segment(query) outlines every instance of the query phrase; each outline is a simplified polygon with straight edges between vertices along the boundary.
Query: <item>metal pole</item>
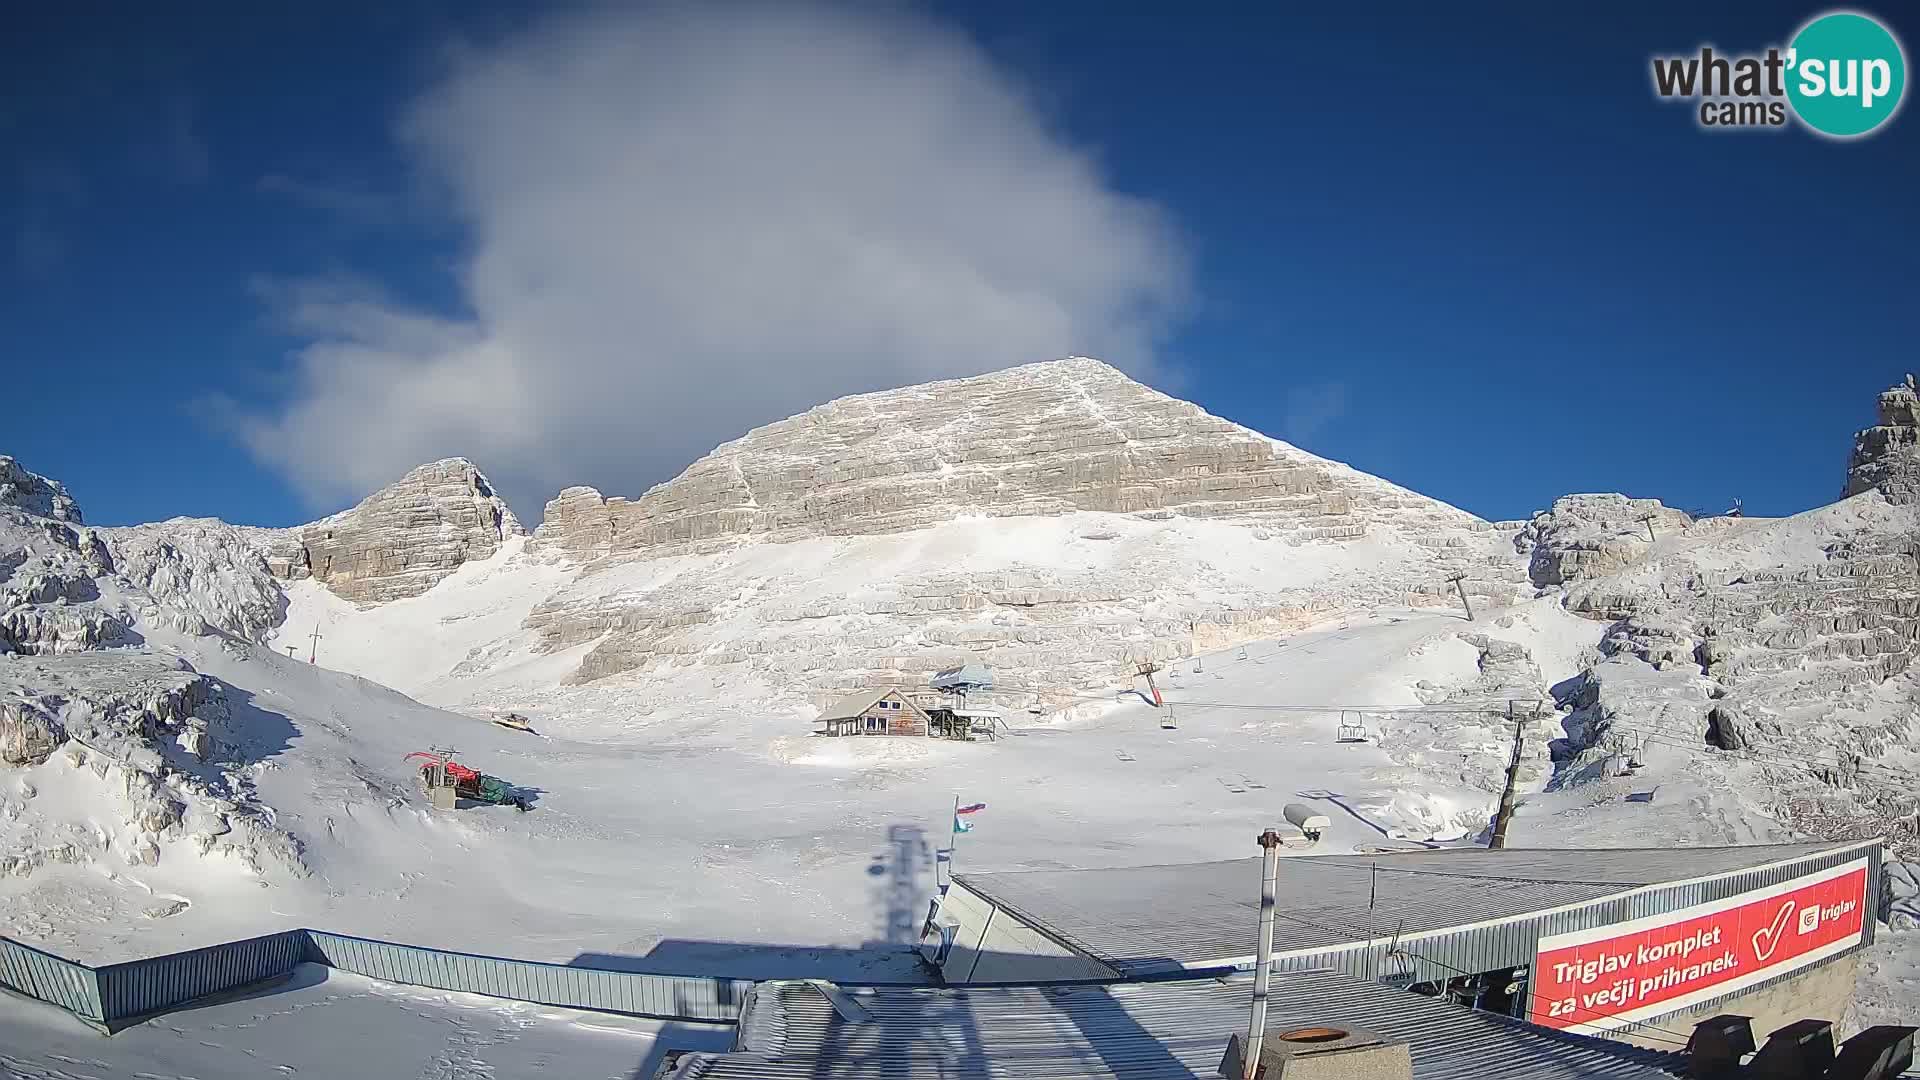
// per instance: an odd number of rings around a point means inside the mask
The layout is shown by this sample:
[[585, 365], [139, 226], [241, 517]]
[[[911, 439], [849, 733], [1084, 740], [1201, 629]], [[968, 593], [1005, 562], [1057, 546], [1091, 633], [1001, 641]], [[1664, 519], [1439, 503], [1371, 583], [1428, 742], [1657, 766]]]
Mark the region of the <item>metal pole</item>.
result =
[[1278, 850], [1282, 839], [1276, 831], [1268, 830], [1257, 838], [1264, 856], [1256, 972], [1246, 1053], [1242, 1063], [1243, 1080], [1256, 1080], [1263, 1046], [1266, 1021], [1275, 917]]
[[1455, 585], [1458, 594], [1462, 602], [1468, 621], [1475, 621], [1475, 617], [1467, 594], [1464, 588], [1465, 573], [1459, 573], [1449, 578], [1449, 581]]
[[[1524, 737], [1525, 718], [1515, 720], [1514, 742], [1509, 765], [1489, 844], [1490, 849], [1503, 849], [1506, 845], [1506, 835], [1509, 823], [1515, 807], [1517, 778], [1522, 756]], [[1514, 719], [1514, 702], [1508, 701], [1508, 716], [1510, 720]]]

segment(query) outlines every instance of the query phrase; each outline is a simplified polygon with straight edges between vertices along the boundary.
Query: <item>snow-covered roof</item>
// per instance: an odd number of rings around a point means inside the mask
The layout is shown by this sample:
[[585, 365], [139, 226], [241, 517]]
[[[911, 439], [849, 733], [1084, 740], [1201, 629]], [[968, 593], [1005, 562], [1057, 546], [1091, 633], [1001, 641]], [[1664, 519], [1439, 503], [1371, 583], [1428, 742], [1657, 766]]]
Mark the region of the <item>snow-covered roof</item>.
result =
[[[803, 982], [765, 983], [755, 989], [743, 1015], [734, 1053], [697, 1053], [681, 1059], [673, 1080], [845, 1080], [972, 1076], [1064, 1076], [1142, 1080], [1215, 1078], [1230, 1035], [1246, 1030], [1252, 979], [1244, 977], [1101, 986], [938, 989], [838, 989], [835, 994], [865, 1014], [859, 1023], [842, 1018], [822, 989]], [[1669, 1080], [1680, 1056], [1536, 1027], [1511, 1019], [1326, 971], [1304, 971], [1279, 976], [1270, 988], [1268, 1029], [1322, 1025], [1351, 1026], [1408, 1042], [1415, 1074], [1426, 1080]]]
[[[1836, 862], [1861, 855], [1876, 841], [1645, 849], [1438, 849], [1375, 855], [1304, 856], [1283, 860], [1278, 881], [1280, 907], [1294, 916], [1276, 927], [1275, 953], [1311, 956], [1369, 938], [1446, 931], [1597, 901], [1650, 886], [1716, 878], [1789, 863], [1803, 873], [1817, 857]], [[1018, 911], [1021, 921], [1120, 971], [1137, 976], [1189, 966], [1229, 965], [1252, 958], [1257, 921], [1247, 914], [1259, 891], [1261, 859], [1255, 858], [1215, 862], [1088, 870], [1045, 870], [958, 874], [957, 884], [1009, 911]]]
[[853, 693], [838, 699], [822, 709], [819, 720], [840, 720], [858, 718], [879, 701], [891, 695], [906, 701], [907, 707], [919, 711], [917, 707], [895, 688], [882, 688]]

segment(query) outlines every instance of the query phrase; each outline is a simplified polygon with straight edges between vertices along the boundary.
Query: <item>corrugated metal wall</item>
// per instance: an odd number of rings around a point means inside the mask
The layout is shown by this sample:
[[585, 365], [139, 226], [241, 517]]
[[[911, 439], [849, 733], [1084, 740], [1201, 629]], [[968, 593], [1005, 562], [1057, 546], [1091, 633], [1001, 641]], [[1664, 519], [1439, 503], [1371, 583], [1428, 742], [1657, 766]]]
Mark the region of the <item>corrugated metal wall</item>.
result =
[[299, 963], [310, 962], [390, 982], [589, 1010], [618, 1012], [669, 1019], [728, 1022], [738, 1018], [752, 981], [642, 974], [464, 954], [300, 929], [96, 968], [76, 963], [0, 936], [0, 986], [60, 1007], [96, 1024], [107, 1025], [161, 1012], [204, 997], [290, 974]]
[[649, 975], [456, 953], [309, 930], [309, 961], [386, 981], [575, 1008], [636, 1014], [670, 1019], [734, 1021], [753, 983], [745, 980]]
[[104, 1021], [99, 985], [94, 970], [0, 935], [0, 987], [58, 1006], [90, 1021]]
[[199, 998], [290, 974], [306, 955], [306, 930], [295, 930], [96, 968], [105, 1021], [113, 1022], [155, 1013]]

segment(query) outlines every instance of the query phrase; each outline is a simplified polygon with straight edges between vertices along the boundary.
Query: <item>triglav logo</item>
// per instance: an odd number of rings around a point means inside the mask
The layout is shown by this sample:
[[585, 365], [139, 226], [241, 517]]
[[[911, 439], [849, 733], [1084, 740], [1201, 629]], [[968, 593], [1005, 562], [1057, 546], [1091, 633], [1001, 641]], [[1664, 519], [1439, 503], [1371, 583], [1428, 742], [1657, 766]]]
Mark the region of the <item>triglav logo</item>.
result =
[[1708, 129], [1784, 127], [1790, 114], [1819, 134], [1840, 138], [1858, 137], [1878, 129], [1898, 111], [1905, 88], [1905, 59], [1900, 44], [1886, 27], [1869, 16], [1852, 12], [1833, 12], [1815, 18], [1799, 30], [1786, 50], [1769, 46], [1764, 53], [1729, 56], [1703, 46], [1697, 55], [1654, 57], [1651, 62], [1655, 92], [1663, 99], [1698, 99], [1697, 122]]

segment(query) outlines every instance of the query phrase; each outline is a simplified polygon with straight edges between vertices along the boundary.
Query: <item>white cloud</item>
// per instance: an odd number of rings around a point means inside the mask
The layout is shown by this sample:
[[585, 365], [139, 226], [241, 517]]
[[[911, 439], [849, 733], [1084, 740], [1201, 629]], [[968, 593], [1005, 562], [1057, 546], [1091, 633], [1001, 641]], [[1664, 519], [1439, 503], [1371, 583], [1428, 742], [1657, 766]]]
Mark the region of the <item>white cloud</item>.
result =
[[467, 310], [453, 318], [333, 289], [292, 289], [278, 298], [312, 340], [295, 358], [294, 392], [282, 407], [244, 422], [246, 442], [318, 504], [344, 504], [430, 458], [461, 453], [476, 459], [520, 510], [533, 514], [561, 486], [579, 482], [634, 496], [726, 438], [835, 396], [1081, 352], [1145, 373], [1186, 292], [1186, 261], [1180, 240], [1154, 205], [1111, 191], [1091, 158], [1056, 135], [1013, 79], [959, 34], [917, 17], [889, 11], [708, 4], [600, 11], [553, 20], [501, 44], [455, 50], [444, 78], [404, 113], [399, 135], [470, 235], [458, 272]]

